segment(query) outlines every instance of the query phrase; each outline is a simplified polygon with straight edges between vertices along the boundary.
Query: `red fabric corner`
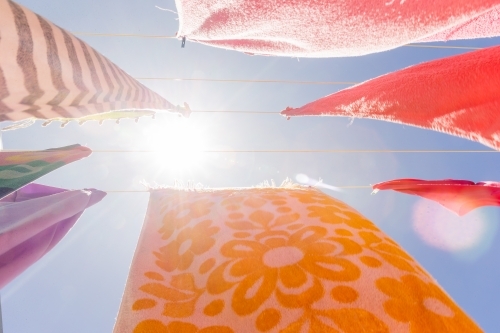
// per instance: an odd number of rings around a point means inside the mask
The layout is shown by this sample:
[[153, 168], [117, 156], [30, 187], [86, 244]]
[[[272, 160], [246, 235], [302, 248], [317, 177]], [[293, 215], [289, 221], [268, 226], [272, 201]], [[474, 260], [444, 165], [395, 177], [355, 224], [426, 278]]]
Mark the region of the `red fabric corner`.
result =
[[281, 113], [286, 116], [338, 116], [375, 119], [415, 126], [446, 133], [479, 142], [494, 149], [500, 150], [500, 47], [497, 46], [460, 55], [423, 63], [370, 80], [322, 98], [296, 109], [288, 108]]
[[380, 183], [371, 186], [375, 190], [393, 190], [399, 192], [418, 196], [435, 201], [452, 211], [461, 216], [466, 214], [474, 209], [485, 206], [500, 206], [500, 183], [496, 182], [480, 182], [476, 183], [466, 180], [456, 180], [452, 179], [438, 180], [402, 179], [397, 179]]

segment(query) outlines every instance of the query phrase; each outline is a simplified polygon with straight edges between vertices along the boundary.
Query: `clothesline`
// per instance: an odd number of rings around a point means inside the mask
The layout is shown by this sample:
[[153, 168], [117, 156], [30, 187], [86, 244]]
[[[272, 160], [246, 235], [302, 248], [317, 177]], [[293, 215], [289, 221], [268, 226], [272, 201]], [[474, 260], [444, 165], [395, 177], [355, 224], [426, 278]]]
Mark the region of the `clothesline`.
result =
[[[109, 193], [146, 193], [151, 191], [149, 190], [145, 189], [147, 190], [104, 190], [104, 192]], [[336, 188], [343, 189], [365, 189], [372, 188], [372, 186], [368, 185], [355, 185], [351, 186], [335, 186]]]
[[199, 81], [216, 82], [249, 83], [277, 83], [315, 85], [352, 85], [357, 84], [360, 82], [342, 81], [309, 81], [287, 80], [267, 80], [245, 79], [219, 79], [197, 78], [183, 78], [161, 77], [135, 77], [135, 79], [140, 80], [158, 80], [181, 81]]
[[280, 112], [278, 111], [258, 111], [246, 110], [248, 111], [242, 110], [191, 110], [191, 113], [232, 113], [251, 114], [280, 114]]
[[[196, 150], [196, 152], [203, 153], [419, 153], [492, 153], [500, 153], [500, 151], [492, 150], [357, 150], [335, 149], [314, 149], [292, 150], [250, 150], [222, 149], [204, 149], [202, 150]], [[116, 150], [105, 150], [99, 149], [90, 151], [94, 153], [168, 153], [169, 150]], [[5, 153], [14, 152], [18, 153], [24, 151], [20, 150], [1, 150]], [[30, 152], [30, 150], [26, 150], [25, 152]]]
[[175, 36], [161, 35], [153, 35], [124, 33], [104, 33], [82, 32], [72, 32], [72, 34], [77, 35], [87, 36], [100, 37], [129, 37], [142, 38], [163, 39], [177, 39], [177, 37]]
[[[135, 34], [129, 33], [131, 34], [119, 33], [103, 33], [81, 32], [73, 32], [73, 34], [78, 35], [84, 36], [103, 37], [128, 37], [139, 38], [162, 39], [178, 39], [178, 36], [158, 35]], [[449, 49], [465, 49], [474, 50], [481, 49], [480, 47], [460, 46], [431, 45], [415, 44], [402, 45], [405, 47], [426, 48]]]
[[[221, 150], [197, 150], [197, 152], [204, 153], [499, 153], [500, 151], [490, 150], [343, 150], [329, 149], [307, 150], [241, 150], [223, 149]], [[93, 150], [94, 153], [164, 153], [169, 151], [153, 150]]]

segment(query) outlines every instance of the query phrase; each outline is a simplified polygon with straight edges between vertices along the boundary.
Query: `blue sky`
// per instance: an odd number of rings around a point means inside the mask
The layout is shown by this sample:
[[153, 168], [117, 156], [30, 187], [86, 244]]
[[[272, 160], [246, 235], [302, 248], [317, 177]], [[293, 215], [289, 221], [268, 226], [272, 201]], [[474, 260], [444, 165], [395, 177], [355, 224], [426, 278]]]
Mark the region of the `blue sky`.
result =
[[[470, 141], [412, 127], [367, 120], [351, 120], [344, 118], [295, 118], [288, 121], [276, 114], [261, 114], [196, 113], [187, 121], [172, 115], [160, 115], [156, 120], [141, 119], [138, 124], [128, 119], [119, 125], [109, 122], [101, 126], [90, 122], [81, 127], [74, 122], [62, 129], [56, 124], [41, 128], [40, 123], [26, 129], [3, 133], [4, 149], [43, 149], [79, 143], [95, 150], [114, 149], [164, 149], [162, 154], [123, 154], [95, 153], [88, 158], [58, 170], [41, 179], [39, 183], [73, 189], [93, 187], [104, 190], [142, 190], [141, 181], [172, 186], [175, 179], [196, 181], [210, 187], [249, 186], [272, 179], [278, 182], [301, 173], [336, 186], [367, 185], [396, 178], [500, 180], [497, 166], [500, 158], [499, 154], [318, 154], [266, 153], [182, 154], [174, 151], [186, 144], [195, 149], [483, 149], [487, 148]], [[117, 313], [132, 257], [142, 224], [148, 199], [148, 193], [110, 193], [101, 203], [88, 210], [76, 225], [57, 247], [1, 291], [5, 333], [110, 332]], [[180, 49], [180, 41], [173, 39], [146, 39], [115, 37], [81, 37], [87, 42], [134, 77], [159, 77], [242, 79], [273, 79], [319, 81], [363, 81], [410, 65], [468, 51], [455, 49], [425, 49], [405, 47], [387, 52], [353, 58], [305, 59], [250, 56], [188, 42], [185, 49]], [[470, 250], [457, 252], [434, 248], [415, 232], [415, 209], [424, 204], [416, 197], [389, 192], [370, 195], [370, 189], [352, 189], [341, 192], [326, 192], [354, 206], [397, 241], [427, 269], [453, 298], [489, 333], [498, 330], [500, 283], [500, 240], [497, 226], [500, 220], [500, 208], [481, 208], [467, 220], [457, 220], [457, 226], [447, 231], [452, 235], [471, 232], [466, 226], [478, 224], [482, 235]], [[176, 10], [173, 0], [118, 1], [114, 0], [83, 1], [41, 0], [21, 0], [20, 3], [70, 31], [174, 35], [177, 29], [176, 15], [156, 9], [155, 5]], [[340, 89], [345, 86], [242, 83], [143, 81], [146, 85], [175, 104], [188, 102], [193, 110], [238, 110], [279, 111], [288, 106], [297, 107]], [[498, 39], [450, 42], [446, 45], [488, 46], [500, 43]], [[456, 219], [432, 206], [426, 206], [435, 223]]]

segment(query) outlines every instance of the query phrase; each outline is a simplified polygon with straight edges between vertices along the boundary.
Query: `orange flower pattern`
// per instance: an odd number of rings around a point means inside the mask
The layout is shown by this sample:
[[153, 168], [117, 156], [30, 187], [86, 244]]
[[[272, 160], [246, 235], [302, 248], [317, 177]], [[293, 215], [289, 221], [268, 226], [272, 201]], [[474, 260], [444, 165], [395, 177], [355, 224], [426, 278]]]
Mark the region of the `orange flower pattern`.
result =
[[212, 222], [211, 220], [205, 220], [192, 227], [186, 227], [179, 232], [175, 240], [173, 240], [165, 246], [161, 247], [158, 251], [154, 253], [158, 260], [156, 262], [157, 266], [168, 272], [174, 271], [175, 269], [184, 270], [190, 267], [195, 256], [202, 254], [211, 248], [215, 244], [215, 240], [211, 237], [219, 231], [218, 227], [211, 226]]
[[257, 188], [253, 189], [184, 192], [170, 189], [153, 191], [145, 223], [133, 261], [114, 333], [166, 332], [221, 333], [240, 332], [332, 332], [339, 333], [374, 332], [481, 332], [480, 328], [439, 288], [428, 274], [403, 250], [372, 223], [347, 205], [311, 188]]
[[411, 333], [424, 332], [472, 332], [477, 331], [477, 327], [457, 306], [438, 286], [431, 282], [425, 282], [415, 275], [405, 275], [401, 277], [400, 281], [393, 278], [382, 278], [376, 281], [377, 288], [391, 298], [384, 303], [385, 311], [393, 318], [398, 321], [408, 323]]

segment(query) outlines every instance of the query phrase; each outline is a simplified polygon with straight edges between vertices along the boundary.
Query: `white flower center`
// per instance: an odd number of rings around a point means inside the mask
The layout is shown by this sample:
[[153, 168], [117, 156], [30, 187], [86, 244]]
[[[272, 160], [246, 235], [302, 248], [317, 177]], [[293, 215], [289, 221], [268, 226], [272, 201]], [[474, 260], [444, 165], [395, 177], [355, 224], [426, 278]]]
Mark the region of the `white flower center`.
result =
[[276, 268], [282, 267], [295, 264], [301, 260], [304, 256], [302, 251], [296, 247], [290, 246], [280, 247], [274, 248], [266, 252], [263, 257], [263, 261], [265, 265], [269, 267]]

